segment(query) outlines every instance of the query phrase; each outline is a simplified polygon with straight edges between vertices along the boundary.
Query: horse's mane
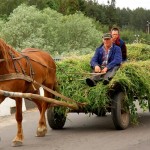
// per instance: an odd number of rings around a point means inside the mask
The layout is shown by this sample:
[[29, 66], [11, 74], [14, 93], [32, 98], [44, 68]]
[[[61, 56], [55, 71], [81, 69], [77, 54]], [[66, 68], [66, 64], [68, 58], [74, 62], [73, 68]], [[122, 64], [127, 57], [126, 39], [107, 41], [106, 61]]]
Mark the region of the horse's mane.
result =
[[4, 59], [5, 63], [6, 62], [8, 68], [9, 62], [8, 60], [11, 58], [9, 53], [11, 52], [13, 54], [17, 57], [18, 55], [19, 57], [19, 53], [16, 51], [2, 39], [0, 37], [0, 59]]

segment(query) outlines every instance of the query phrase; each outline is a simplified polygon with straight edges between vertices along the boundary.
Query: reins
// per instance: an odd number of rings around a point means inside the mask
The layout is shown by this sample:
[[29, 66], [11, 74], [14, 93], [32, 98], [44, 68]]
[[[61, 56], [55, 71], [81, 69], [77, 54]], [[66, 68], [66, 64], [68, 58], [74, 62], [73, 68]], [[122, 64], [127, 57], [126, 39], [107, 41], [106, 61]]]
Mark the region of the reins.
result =
[[[18, 57], [13, 58], [13, 60], [18, 60], [24, 57], [22, 56]], [[0, 63], [1, 62], [7, 61], [4, 59], [0, 59]], [[12, 59], [7, 59], [10, 60]]]
[[[9, 60], [19, 60], [23, 58], [27, 58], [35, 62], [36, 62], [44, 67], [54, 70], [56, 70], [54, 68], [47, 66], [33, 59], [28, 57], [28, 56], [21, 54], [23, 56], [17, 57], [15, 57], [11, 59], [6, 59]], [[4, 59], [0, 59], [0, 63], [1, 62], [7, 61]]]

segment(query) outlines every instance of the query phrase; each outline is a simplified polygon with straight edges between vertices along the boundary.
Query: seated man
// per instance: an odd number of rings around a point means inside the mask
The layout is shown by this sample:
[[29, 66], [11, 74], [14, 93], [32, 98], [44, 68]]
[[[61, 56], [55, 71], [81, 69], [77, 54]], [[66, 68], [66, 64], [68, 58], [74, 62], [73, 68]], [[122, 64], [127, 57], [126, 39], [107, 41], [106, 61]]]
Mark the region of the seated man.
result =
[[120, 33], [119, 28], [115, 27], [111, 29], [111, 33], [113, 42], [114, 43], [121, 48], [122, 56], [122, 63], [127, 61], [127, 48], [125, 43], [120, 37]]
[[109, 82], [115, 74], [119, 67], [122, 61], [122, 57], [121, 48], [113, 43], [112, 39], [112, 35], [109, 33], [105, 33], [102, 38], [103, 38], [103, 44], [99, 47], [97, 48], [95, 53], [90, 62], [91, 67], [92, 67], [94, 73], [101, 73], [105, 75], [95, 75], [90, 78], [88, 78], [86, 79], [86, 83], [90, 86], [95, 86], [98, 81], [103, 77], [103, 82], [104, 84], [108, 84]]

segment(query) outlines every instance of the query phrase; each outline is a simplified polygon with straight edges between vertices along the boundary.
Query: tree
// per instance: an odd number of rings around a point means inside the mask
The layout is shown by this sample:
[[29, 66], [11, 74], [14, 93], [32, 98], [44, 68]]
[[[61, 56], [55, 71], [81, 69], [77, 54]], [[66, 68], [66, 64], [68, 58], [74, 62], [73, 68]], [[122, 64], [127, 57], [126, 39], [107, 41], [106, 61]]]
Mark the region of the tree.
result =
[[24, 2], [24, 0], [7, 0], [3, 1], [5, 0], [0, 0], [0, 6], [1, 4], [0, 9], [0, 15], [3, 16], [9, 16], [12, 11], [16, 8], [19, 7], [17, 6]]
[[[146, 12], [143, 8], [139, 8], [135, 9], [131, 14], [130, 19], [130, 24], [132, 25], [133, 29], [135, 29], [145, 31], [146, 27], [146, 23], [149, 18], [150, 18], [150, 14], [149, 15], [147, 10]], [[148, 12], [150, 13], [150, 11]]]
[[24, 0], [24, 2], [30, 6], [34, 5], [39, 9], [41, 10], [49, 6], [48, 5], [48, 4], [50, 0]]
[[42, 49], [47, 51], [54, 55], [57, 53], [61, 55], [62, 54], [68, 55], [70, 53], [80, 53], [85, 54], [94, 49], [99, 44], [99, 40], [101, 32], [98, 32], [94, 23], [92, 19], [85, 17], [82, 13], [78, 12], [78, 13], [72, 15], [68, 15], [64, 16], [56, 11], [49, 8], [42, 10], [37, 9], [35, 6], [28, 6], [24, 4], [17, 7], [9, 17], [7, 23], [0, 22], [0, 27], [3, 26], [3, 27], [0, 33], [2, 38], [4, 38], [7, 42], [18, 50], [21, 50], [27, 47], [34, 47]]
[[111, 6], [115, 8], [115, 2], [116, 4], [115, 0], [111, 0]]
[[67, 0], [67, 14], [73, 14], [78, 11], [79, 11], [79, 4], [78, 0]]

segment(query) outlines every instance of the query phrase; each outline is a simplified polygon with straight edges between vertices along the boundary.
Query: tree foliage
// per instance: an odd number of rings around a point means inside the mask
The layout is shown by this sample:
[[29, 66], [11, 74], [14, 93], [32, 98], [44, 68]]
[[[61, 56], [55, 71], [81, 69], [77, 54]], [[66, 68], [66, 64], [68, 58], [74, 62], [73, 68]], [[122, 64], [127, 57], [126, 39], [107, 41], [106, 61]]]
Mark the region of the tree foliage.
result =
[[[16, 17], [20, 23], [14, 21], [15, 24], [20, 24], [20, 28], [15, 27], [12, 37], [17, 39], [16, 36], [25, 35], [21, 37], [16, 45], [15, 39], [11, 42], [14, 46], [23, 48], [26, 45], [38, 47], [43, 47], [52, 51], [54, 48], [60, 51], [60, 46], [65, 48], [61, 48], [61, 51], [66, 50], [68, 51], [69, 47], [66, 43], [66, 49], [64, 42], [56, 41], [59, 39], [58, 36], [63, 37], [62, 35], [58, 35], [64, 31], [60, 31], [61, 27], [64, 29], [65, 24], [67, 26], [68, 22], [63, 18], [69, 18], [70, 15], [74, 16], [76, 20], [78, 18], [73, 15], [75, 14], [81, 16], [81, 11], [86, 17], [94, 18], [95, 22], [91, 22], [95, 24], [97, 30], [101, 32], [107, 32], [114, 25], [120, 27], [121, 31], [121, 35], [122, 39], [126, 41], [126, 43], [131, 43], [137, 40], [136, 39], [135, 35], [139, 35], [139, 41], [143, 43], [150, 43], [150, 37], [147, 33], [148, 29], [147, 22], [150, 17], [150, 10], [146, 10], [142, 8], [138, 8], [134, 10], [130, 10], [129, 8], [125, 9], [116, 8], [115, 4], [115, 0], [108, 0], [108, 5], [101, 5], [95, 0], [5, 0], [7, 1], [0, 0], [1, 5], [0, 10], [0, 17], [2, 22], [0, 24], [7, 21], [9, 22], [5, 23], [11, 25], [13, 19], [10, 14], [14, 14], [14, 19], [16, 14], [12, 11], [14, 10], [23, 3], [29, 6], [34, 6], [35, 12], [33, 10], [33, 16], [31, 13], [27, 13], [28, 19], [31, 16], [30, 22], [39, 22], [39, 26], [36, 28], [34, 23], [31, 28], [30, 23], [21, 27], [21, 23], [26, 17], [22, 14], [18, 19], [16, 15]], [[58, 19], [52, 17], [49, 12], [45, 17], [44, 12], [46, 8], [48, 9], [50, 8], [57, 11], [59, 15], [62, 19], [58, 18]], [[8, 39], [11, 37], [9, 33], [12, 32], [9, 26], [8, 27], [8, 32]], [[51, 25], [51, 17], [53, 18], [52, 20], [57, 22], [56, 25]], [[41, 20], [35, 13], [37, 12], [42, 15]], [[70, 44], [75, 46], [77, 48], [77, 43], [76, 45], [74, 41]], [[24, 33], [24, 32], [29, 30], [28, 35]], [[61, 46], [56, 43], [63, 43], [63, 46]], [[45, 27], [45, 24], [50, 24], [50, 26]], [[30, 28], [32, 29], [26, 29], [23, 31], [22, 28]], [[24, 36], [24, 45], [20, 40], [22, 41]], [[20, 13], [24, 13], [25, 12], [20, 10]], [[38, 36], [34, 36], [36, 32]], [[38, 19], [34, 19], [35, 16]], [[15, 31], [16, 28], [19, 31]], [[68, 34], [67, 30], [65, 33]], [[49, 19], [44, 19], [44, 17]], [[83, 26], [85, 28], [89, 28], [87, 27]], [[18, 34], [20, 33], [22, 29], [22, 33]], [[64, 36], [64, 41], [66, 38]], [[5, 28], [7, 25], [4, 25]], [[82, 20], [81, 23], [83, 25]], [[74, 30], [70, 31], [73, 32]], [[71, 37], [71, 33], [70, 34]], [[97, 44], [97, 40], [96, 41]]]
[[24, 4], [17, 7], [9, 17], [7, 22], [3, 26], [1, 32], [1, 36], [11, 45], [19, 50], [20, 50], [26, 47], [35, 47], [43, 49], [48, 51], [52, 54], [63, 54], [67, 55], [69, 53], [77, 53], [83, 50], [83, 53], [87, 53], [90, 50], [95, 49], [95, 46], [98, 45], [101, 33], [97, 31], [92, 19], [85, 17], [82, 13], [78, 13], [71, 15], [65, 16], [49, 8], [40, 11], [34, 6], [28, 6]]
[[150, 10], [146, 10], [142, 8], [138, 8], [134, 10], [130, 10], [129, 8], [124, 9], [126, 8], [120, 9], [121, 8], [116, 8], [115, 4], [115, 0], [108, 0], [108, 4], [106, 5], [101, 5], [95, 0], [4, 0], [0, 0], [1, 5], [0, 10], [0, 16], [4, 18], [7, 18], [13, 11], [16, 8], [21, 4], [24, 3], [28, 5], [29, 6], [34, 6], [39, 9], [42, 10], [48, 7], [49, 7], [64, 15], [74, 14], [75, 13], [79, 11], [80, 11], [89, 17], [91, 17], [95, 19], [101, 23], [106, 25], [111, 26], [115, 24], [122, 28], [129, 28], [133, 30], [140, 30], [144, 32], [148, 31], [147, 30], [147, 26], [146, 25], [150, 18]]

